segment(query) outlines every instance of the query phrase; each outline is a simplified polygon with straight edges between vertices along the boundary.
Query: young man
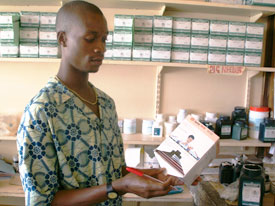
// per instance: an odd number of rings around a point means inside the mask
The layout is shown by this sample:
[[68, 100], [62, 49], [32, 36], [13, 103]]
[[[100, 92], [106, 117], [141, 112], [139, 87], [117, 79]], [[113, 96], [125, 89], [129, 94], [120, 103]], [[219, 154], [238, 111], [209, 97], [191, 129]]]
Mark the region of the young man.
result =
[[182, 184], [177, 178], [165, 176], [162, 169], [144, 170], [144, 172], [164, 181], [163, 184], [126, 172], [124, 159], [122, 138], [117, 123], [117, 116], [114, 102], [111, 98], [88, 81], [89, 73], [94, 73], [98, 71], [103, 59], [105, 50], [105, 42], [108, 33], [106, 20], [98, 7], [83, 1], [73, 1], [64, 5], [58, 12], [56, 26], [58, 41], [61, 48], [62, 56], [60, 67], [56, 77], [50, 79], [46, 86], [27, 105], [18, 130], [18, 145], [20, 174], [25, 193], [26, 205], [95, 205], [121, 205], [121, 195], [130, 192], [146, 198], [168, 194], [171, 189], [171, 185]]

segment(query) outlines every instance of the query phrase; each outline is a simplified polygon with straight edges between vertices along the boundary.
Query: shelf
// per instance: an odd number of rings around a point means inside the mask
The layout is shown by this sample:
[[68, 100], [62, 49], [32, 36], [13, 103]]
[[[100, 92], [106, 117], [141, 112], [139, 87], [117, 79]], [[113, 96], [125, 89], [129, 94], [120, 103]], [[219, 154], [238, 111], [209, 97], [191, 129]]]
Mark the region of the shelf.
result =
[[270, 147], [271, 145], [271, 143], [265, 143], [260, 141], [256, 139], [251, 138], [247, 138], [249, 139], [238, 141], [239, 140], [229, 139], [221, 139], [220, 142], [220, 146], [223, 147], [234, 147], [238, 146], [239, 147]]
[[[102, 65], [117, 65], [138, 66], [154, 66], [171, 67], [188, 68], [203, 69], [207, 69], [209, 65], [203, 64], [196, 64], [180, 63], [160, 62], [156, 62], [136, 61], [122, 61], [108, 60], [104, 60]], [[35, 63], [60, 63], [60, 59], [54, 58], [0, 58], [0, 62], [22, 63], [28, 63], [26, 62]], [[271, 67], [245, 67], [247, 71], [252, 71], [271, 72], [275, 72], [275, 68]]]
[[156, 145], [154, 146], [160, 145], [160, 143], [165, 139], [163, 138], [154, 137], [147, 135], [143, 135], [139, 133], [135, 134], [131, 134], [127, 135], [126, 134], [122, 134], [124, 144], [130, 145], [129, 144], [146, 145]]
[[62, 5], [62, 1], [60, 0], [1, 0], [0, 6], [6, 5], [9, 6], [60, 6]]

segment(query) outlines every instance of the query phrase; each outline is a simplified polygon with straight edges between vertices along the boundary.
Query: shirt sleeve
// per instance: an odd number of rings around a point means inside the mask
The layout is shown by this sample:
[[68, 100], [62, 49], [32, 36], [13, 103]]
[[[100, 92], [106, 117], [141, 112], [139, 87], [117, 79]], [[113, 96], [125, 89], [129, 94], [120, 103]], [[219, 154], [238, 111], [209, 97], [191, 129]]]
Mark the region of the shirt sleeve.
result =
[[52, 135], [47, 116], [42, 108], [36, 107], [33, 112], [29, 106], [23, 114], [17, 135], [17, 147], [19, 155], [19, 170], [23, 188], [25, 192], [25, 205], [50, 205], [53, 198], [59, 187], [57, 172], [58, 170], [57, 157]]

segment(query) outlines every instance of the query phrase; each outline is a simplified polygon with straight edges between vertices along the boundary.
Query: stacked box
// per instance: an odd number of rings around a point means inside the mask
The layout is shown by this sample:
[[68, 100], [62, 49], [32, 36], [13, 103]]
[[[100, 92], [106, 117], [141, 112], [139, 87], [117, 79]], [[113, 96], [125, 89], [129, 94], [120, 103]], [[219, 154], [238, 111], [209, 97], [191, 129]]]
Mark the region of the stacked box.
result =
[[244, 51], [227, 51], [226, 58], [226, 65], [241, 66], [245, 63], [243, 63], [244, 61]]
[[134, 34], [134, 46], [149, 46], [151, 47], [153, 43], [153, 36], [152, 31], [135, 31]]
[[229, 28], [228, 32], [229, 36], [245, 36], [246, 34], [246, 23], [242, 22], [229, 22]]
[[215, 35], [210, 35], [209, 38], [209, 49], [216, 50], [226, 50], [227, 48], [227, 38], [228, 38], [227, 36]]
[[132, 56], [133, 33], [134, 21], [134, 16], [132, 15], [124, 15], [116, 14], [114, 17], [114, 28], [115, 28], [113, 32], [113, 49], [112, 53], [114, 61], [115, 60], [131, 60]]
[[133, 46], [132, 59], [132, 60], [137, 61], [150, 61], [151, 59], [151, 46]]
[[228, 34], [228, 29], [229, 31], [228, 24], [230, 24], [226, 21], [212, 20], [210, 22], [210, 35], [223, 35], [227, 36]]
[[208, 34], [192, 34], [191, 37], [191, 48], [198, 49], [208, 49], [209, 40], [208, 38]]
[[192, 33], [201, 34], [209, 34], [209, 20], [203, 19], [192, 19]]
[[16, 12], [0, 12], [0, 57], [18, 57], [19, 35], [19, 24], [20, 14]]
[[211, 50], [211, 48], [208, 52], [208, 64], [213, 65], [225, 65], [226, 63], [226, 51], [224, 50]]
[[247, 52], [246, 50], [244, 58], [244, 65], [247, 66], [251, 66], [260, 67], [261, 65], [261, 63], [262, 53], [256, 52]]
[[48, 43], [57, 45], [57, 36], [55, 28], [39, 28], [39, 43]]
[[246, 36], [248, 37], [252, 37], [263, 38], [264, 32], [264, 24], [258, 23], [247, 23], [246, 30]]
[[107, 37], [106, 41], [106, 45], [111, 46], [113, 45], [113, 31], [109, 31]]
[[190, 49], [188, 48], [181, 48], [173, 47], [171, 53], [171, 62], [187, 63], [189, 62], [190, 54]]
[[245, 45], [245, 37], [241, 37], [240, 35], [240, 37], [236, 36], [230, 36], [228, 37], [227, 46], [227, 50], [232, 51], [244, 51]]
[[172, 47], [175, 48], [190, 48], [191, 42], [191, 34], [189, 33], [177, 32], [173, 32], [172, 41]]
[[158, 61], [161, 62], [170, 62], [171, 56], [171, 47], [165, 47], [153, 46], [152, 48], [151, 61], [158, 62]]
[[136, 15], [134, 18], [134, 31], [151, 31], [152, 33], [153, 27], [153, 16]]
[[161, 31], [172, 32], [173, 24], [173, 17], [167, 16], [159, 16], [155, 15], [153, 21], [153, 30], [156, 31]]
[[189, 18], [177, 17], [173, 17], [173, 24], [172, 31], [176, 33], [180, 32], [181, 33], [190, 33], [191, 31], [191, 19]]
[[38, 56], [39, 51], [38, 47], [39, 47], [38, 43], [20, 43], [20, 57], [25, 58], [38, 58], [39, 54]]
[[40, 43], [39, 46], [39, 57], [46, 58], [57, 58], [58, 54], [58, 48], [57, 44], [45, 43]]
[[39, 38], [39, 29], [34, 27], [20, 27], [20, 43], [37, 43]]
[[53, 12], [41, 12], [40, 15], [40, 29], [41, 27], [44, 28], [55, 28], [56, 26], [56, 17], [57, 13]]
[[206, 49], [195, 49], [191, 48], [190, 51], [190, 63], [199, 64], [207, 64], [208, 58], [208, 50]]
[[25, 11], [21, 11], [20, 22], [20, 26], [23, 27], [34, 27], [38, 28], [40, 24], [40, 12]]
[[153, 46], [158, 46], [171, 47], [172, 45], [172, 32], [162, 31], [160, 31], [154, 30], [153, 35]]

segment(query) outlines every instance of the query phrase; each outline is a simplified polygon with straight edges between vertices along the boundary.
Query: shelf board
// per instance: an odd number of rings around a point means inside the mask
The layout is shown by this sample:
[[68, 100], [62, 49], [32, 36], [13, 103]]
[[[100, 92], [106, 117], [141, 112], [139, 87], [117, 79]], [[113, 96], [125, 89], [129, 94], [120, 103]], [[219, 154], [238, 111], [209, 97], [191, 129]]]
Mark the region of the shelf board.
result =
[[1, 0], [0, 5], [1, 6], [5, 5], [8, 6], [60, 6], [62, 5], [62, 1], [60, 0]]
[[271, 143], [265, 143], [260, 141], [256, 139], [251, 138], [247, 138], [249, 139], [241, 140], [242, 141], [231, 139], [221, 139], [220, 142], [220, 146], [223, 147], [237, 147], [235, 146], [244, 147], [270, 147], [271, 145]]
[[[131, 61], [122, 61], [108, 60], [104, 60], [102, 65], [117, 65], [138, 66], [158, 66], [169, 67], [188, 68], [207, 69], [208, 65], [204, 64], [199, 64], [179, 63], [165, 62], [161, 62]], [[0, 58], [0, 62], [22, 63], [28, 63], [26, 62], [35, 63], [60, 63], [60, 59], [56, 58]], [[254, 71], [271, 72], [275, 72], [275, 68], [271, 67], [247, 67], [245, 68], [249, 71]]]

